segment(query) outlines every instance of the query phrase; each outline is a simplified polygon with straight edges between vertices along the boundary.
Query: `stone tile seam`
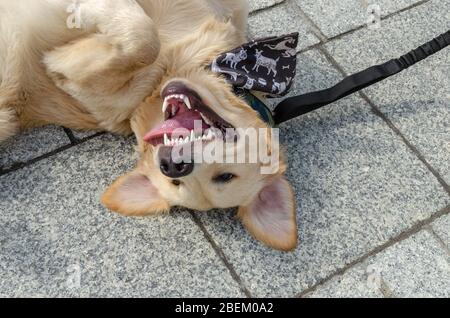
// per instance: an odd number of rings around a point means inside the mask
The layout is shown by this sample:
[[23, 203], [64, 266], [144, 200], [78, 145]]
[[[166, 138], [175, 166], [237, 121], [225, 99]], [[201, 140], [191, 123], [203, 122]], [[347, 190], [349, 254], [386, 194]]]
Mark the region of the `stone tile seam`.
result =
[[432, 224], [431, 224], [425, 228], [431, 235], [436, 241], [443, 250], [450, 256], [450, 249], [446, 244], [439, 234], [436, 233], [432, 226]]
[[[326, 44], [333, 41], [338, 40], [345, 36], [350, 35], [365, 28], [367, 26], [364, 24], [331, 37], [327, 37], [320, 28], [314, 21], [301, 7], [298, 3], [294, 2], [295, 7], [299, 10], [300, 16], [304, 18], [305, 22], [308, 23], [315, 36], [320, 40], [320, 43], [310, 46], [310, 48], [320, 45]], [[400, 14], [410, 10], [414, 9], [423, 5], [431, 1], [432, 0], [421, 0], [411, 5], [385, 15], [381, 17], [381, 21], [388, 20]], [[295, 0], [285, 0], [285, 1], [275, 5], [280, 5], [286, 3], [292, 2]], [[308, 48], [304, 48], [301, 52], [308, 50]], [[319, 32], [314, 34], [314, 31]], [[262, 11], [267, 9], [263, 9]]]
[[299, 13], [300, 17], [308, 24], [309, 28], [310, 31], [318, 38], [320, 42], [318, 43], [320, 44], [327, 41], [328, 39], [317, 24], [305, 13], [298, 3], [294, 0], [285, 0], [288, 2], [286, 3], [291, 3], [296, 9]]
[[442, 217], [450, 215], [450, 205], [449, 205], [435, 213], [425, 220], [419, 221], [414, 225], [402, 232], [398, 235], [385, 243], [373, 249], [367, 253], [334, 272], [314, 285], [294, 296], [298, 298], [302, 298], [315, 291], [322, 286], [326, 285], [329, 282], [336, 277], [343, 275], [353, 268], [363, 263], [372, 257], [377, 255], [383, 252], [389, 248], [410, 238], [416, 234], [422, 231], [427, 229], [433, 222]]
[[249, 290], [244, 283], [242, 279], [235, 269], [232, 263], [228, 259], [225, 253], [216, 242], [213, 237], [206, 228], [205, 226], [198, 216], [193, 212], [189, 212], [196, 225], [199, 227], [208, 243], [209, 243], [215, 252], [217, 256], [222, 262], [229, 272], [229, 273], [232, 278], [238, 285], [241, 290], [246, 296], [248, 298], [253, 298]]
[[[450, 196], [450, 187], [444, 179], [436, 169], [430, 164], [426, 158], [417, 148], [405, 135], [381, 110], [362, 90], [359, 94], [362, 99], [370, 106], [371, 110], [377, 117], [381, 118], [386, 125], [396, 134], [407, 147], [425, 166], [433, 175], [441, 185], [446, 193]], [[341, 66], [328, 51], [324, 46], [319, 46], [318, 49], [335, 69], [344, 77], [348, 76], [348, 75]]]
[[[313, 33], [320, 41], [320, 42], [309, 46], [299, 51], [299, 54], [315, 49], [323, 45], [336, 41], [340, 40], [347, 35], [351, 35], [367, 27], [365, 24], [358, 26], [354, 28], [333, 36], [329, 37], [325, 36], [319, 26], [311, 19], [307, 13], [306, 13], [296, 4], [297, 8], [301, 11], [303, 16], [307, 17], [306, 21], [308, 24], [312, 24], [313, 28], [310, 30], [319, 30], [320, 32], [319, 34]], [[402, 13], [423, 5], [431, 1], [432, 0], [422, 0], [411, 5], [407, 7], [394, 12], [392, 12], [382, 17], [381, 20], [382, 21], [388, 20]], [[325, 39], [323, 40], [321, 39], [322, 35]], [[277, 4], [278, 6], [284, 2]]]
[[19, 162], [14, 164], [12, 168], [4, 169], [3, 171], [0, 167], [0, 177], [20, 170], [47, 159], [71, 149], [77, 146], [85, 143], [100, 136], [106, 134], [103, 132], [90, 136], [80, 140], [76, 140], [56, 149], [37, 157], [24, 162]]
[[284, 0], [278, 3], [275, 3], [266, 7], [264, 7], [257, 9], [253, 10], [249, 12], [249, 16], [252, 16], [257, 14], [274, 8], [282, 5], [286, 3], [286, 0]]
[[73, 131], [71, 129], [67, 128], [62, 127], [64, 128], [63, 129], [65, 133], [70, 141], [71, 144], [74, 145], [78, 142], [79, 142], [79, 138], [78, 140], [74, 135]]

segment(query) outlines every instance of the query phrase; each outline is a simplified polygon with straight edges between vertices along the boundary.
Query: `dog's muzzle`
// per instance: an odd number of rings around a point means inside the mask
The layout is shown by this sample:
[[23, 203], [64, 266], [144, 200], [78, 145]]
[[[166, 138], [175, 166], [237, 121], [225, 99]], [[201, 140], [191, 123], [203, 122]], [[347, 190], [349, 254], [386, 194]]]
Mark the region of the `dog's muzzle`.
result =
[[188, 176], [194, 171], [195, 164], [193, 162], [189, 163], [176, 163], [173, 159], [172, 155], [173, 155], [173, 147], [160, 147], [158, 155], [160, 165], [160, 169], [163, 174], [168, 177], [172, 179], [176, 179]]

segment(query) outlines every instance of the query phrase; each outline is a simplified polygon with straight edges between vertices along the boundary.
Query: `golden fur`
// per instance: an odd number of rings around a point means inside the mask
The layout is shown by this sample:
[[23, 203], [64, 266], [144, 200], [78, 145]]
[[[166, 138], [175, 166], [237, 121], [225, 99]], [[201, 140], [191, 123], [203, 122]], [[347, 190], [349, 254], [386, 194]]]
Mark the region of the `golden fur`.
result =
[[[82, 0], [82, 29], [70, 29], [66, 27], [67, 11], [71, 0], [45, 0], [28, 2], [0, 0], [0, 142], [22, 129], [48, 124], [55, 124], [75, 129], [99, 129], [122, 134], [136, 133], [140, 162], [134, 171], [116, 181], [105, 193], [102, 200], [107, 207], [128, 216], [140, 216], [168, 211], [174, 205], [200, 210], [240, 206], [239, 215], [247, 229], [258, 239], [275, 248], [282, 250], [292, 250], [297, 244], [296, 211], [292, 190], [283, 176], [285, 169], [284, 165], [271, 176], [260, 175], [260, 164], [246, 165], [203, 164], [196, 168], [194, 174], [182, 179], [182, 186], [176, 187], [159, 171], [154, 148], [143, 141], [143, 137], [150, 129], [163, 120], [161, 91], [170, 81], [181, 81], [197, 92], [214, 111], [236, 127], [249, 127], [262, 128], [267, 127], [249, 106], [234, 94], [227, 82], [205, 68], [216, 56], [245, 42], [245, 31], [248, 8], [245, 0]], [[231, 185], [216, 186], [210, 183], [211, 177], [220, 172], [232, 172], [239, 176]], [[280, 197], [279, 211], [265, 211], [266, 203], [262, 198], [264, 192]], [[38, 18], [41, 13], [46, 19]]]

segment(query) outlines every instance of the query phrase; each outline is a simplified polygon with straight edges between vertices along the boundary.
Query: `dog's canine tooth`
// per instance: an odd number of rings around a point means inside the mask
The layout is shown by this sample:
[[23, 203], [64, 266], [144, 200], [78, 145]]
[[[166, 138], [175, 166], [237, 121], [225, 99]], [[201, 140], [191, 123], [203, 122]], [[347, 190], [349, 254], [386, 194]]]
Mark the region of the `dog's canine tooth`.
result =
[[187, 96], [183, 96], [183, 99], [186, 106], [190, 109], [192, 109], [191, 102], [190, 104], [190, 100]]
[[167, 134], [164, 134], [164, 145], [167, 146], [169, 145], [169, 139]]
[[165, 114], [169, 105], [169, 102], [168, 101], [169, 97], [166, 97], [164, 100], [162, 108], [162, 113]]
[[206, 124], [212, 127], [214, 126], [212, 122], [204, 115], [202, 115], [204, 114], [200, 112], [200, 114], [202, 118], [205, 122]]
[[195, 133], [193, 129], [191, 132], [190, 139], [193, 141], [195, 141]]

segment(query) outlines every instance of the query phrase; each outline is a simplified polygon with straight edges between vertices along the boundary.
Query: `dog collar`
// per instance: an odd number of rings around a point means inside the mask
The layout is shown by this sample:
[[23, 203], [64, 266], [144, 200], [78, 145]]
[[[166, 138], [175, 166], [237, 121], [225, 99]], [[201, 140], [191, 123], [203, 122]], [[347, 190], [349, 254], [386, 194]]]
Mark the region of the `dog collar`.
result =
[[267, 104], [267, 100], [263, 94], [255, 91], [241, 90], [235, 90], [236, 95], [237, 95], [246, 101], [249, 106], [258, 113], [261, 119], [265, 122], [271, 127], [275, 128], [276, 124], [271, 110]]

